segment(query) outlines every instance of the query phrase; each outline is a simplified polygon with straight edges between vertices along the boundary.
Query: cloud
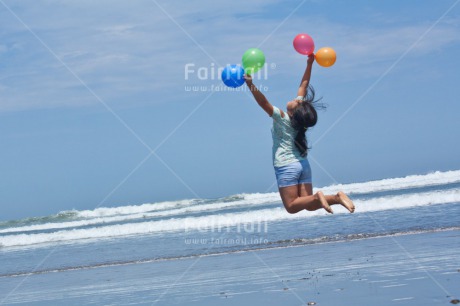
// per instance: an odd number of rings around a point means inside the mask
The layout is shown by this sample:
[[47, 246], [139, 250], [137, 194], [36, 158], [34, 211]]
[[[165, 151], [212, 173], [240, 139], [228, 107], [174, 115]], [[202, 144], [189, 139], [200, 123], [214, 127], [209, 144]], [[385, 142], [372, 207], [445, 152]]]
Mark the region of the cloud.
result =
[[[49, 47], [68, 68], [110, 105], [133, 104], [133, 99], [149, 101], [172, 98], [171, 92], [179, 92], [179, 96], [183, 94], [182, 86], [187, 83], [184, 79], [184, 66], [188, 63], [208, 67], [214, 59], [219, 64], [238, 63], [245, 49], [259, 45], [299, 3], [257, 0], [253, 1], [204, 1], [200, 2], [158, 1], [159, 5], [175, 20], [173, 21], [152, 1], [127, 2], [85, 1], [74, 2], [58, 1], [49, 1], [25, 5], [20, 3], [10, 4], [13, 9]], [[336, 69], [327, 70], [329, 74], [339, 78], [363, 79], [376, 76], [409, 47], [429, 27], [431, 23], [415, 21], [410, 24], [378, 23], [365, 27], [350, 20], [340, 22], [333, 19], [308, 15], [308, 25], [304, 19], [309, 12], [308, 1], [261, 46], [267, 56], [267, 62], [278, 64], [273, 74], [289, 75], [303, 58], [292, 50], [292, 38], [302, 29], [307, 29], [319, 47], [329, 45], [335, 48], [339, 58]], [[78, 80], [16, 20], [4, 9], [0, 14], [1, 20], [7, 21], [0, 38], [0, 54], [2, 62], [0, 74], [0, 111], [56, 107], [77, 107], [99, 104], [96, 100]], [[411, 56], [423, 56], [433, 52], [439, 52], [458, 42], [458, 20], [450, 18], [433, 29], [411, 52]]]

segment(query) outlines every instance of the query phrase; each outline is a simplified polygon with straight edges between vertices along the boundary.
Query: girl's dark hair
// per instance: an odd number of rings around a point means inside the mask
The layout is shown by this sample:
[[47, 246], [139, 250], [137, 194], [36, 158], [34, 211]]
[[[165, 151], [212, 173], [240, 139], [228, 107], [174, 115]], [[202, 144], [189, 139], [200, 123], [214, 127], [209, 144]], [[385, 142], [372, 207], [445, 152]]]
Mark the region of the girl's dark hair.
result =
[[308, 143], [306, 137], [306, 133], [307, 129], [316, 125], [318, 118], [316, 109], [319, 108], [324, 109], [325, 105], [317, 103], [322, 99], [315, 100], [315, 90], [310, 84], [307, 89], [307, 93], [303, 100], [295, 109], [292, 116], [290, 118], [292, 127], [297, 130], [297, 134], [295, 138], [295, 144], [297, 148], [300, 152], [302, 157], [306, 157], [308, 149]]

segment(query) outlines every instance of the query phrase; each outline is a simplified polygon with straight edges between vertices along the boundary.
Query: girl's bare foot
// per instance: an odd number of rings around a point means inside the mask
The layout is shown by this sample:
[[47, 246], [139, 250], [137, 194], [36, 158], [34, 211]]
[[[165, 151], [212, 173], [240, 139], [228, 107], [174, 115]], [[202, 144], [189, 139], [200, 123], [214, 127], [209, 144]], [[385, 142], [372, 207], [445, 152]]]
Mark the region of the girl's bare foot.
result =
[[344, 193], [341, 191], [340, 190], [337, 194], [338, 197], [341, 205], [343, 206], [352, 213], [354, 212], [355, 208], [354, 204], [353, 203], [349, 197]]
[[320, 202], [323, 208], [328, 212], [332, 214], [333, 214], [333, 212], [326, 199], [323, 193], [319, 191], [319, 192], [316, 193], [317, 197], [317, 198]]

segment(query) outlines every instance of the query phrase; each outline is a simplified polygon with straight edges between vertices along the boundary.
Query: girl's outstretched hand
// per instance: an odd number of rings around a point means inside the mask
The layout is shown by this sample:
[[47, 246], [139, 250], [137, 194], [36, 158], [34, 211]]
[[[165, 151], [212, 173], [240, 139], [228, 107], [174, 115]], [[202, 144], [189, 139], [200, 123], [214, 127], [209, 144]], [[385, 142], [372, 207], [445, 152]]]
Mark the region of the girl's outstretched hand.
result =
[[243, 76], [247, 85], [249, 86], [252, 85], [252, 79], [251, 75], [247, 74], [244, 74]]
[[307, 63], [310, 65], [314, 62], [315, 56], [313, 53], [309, 55], [308, 58]]

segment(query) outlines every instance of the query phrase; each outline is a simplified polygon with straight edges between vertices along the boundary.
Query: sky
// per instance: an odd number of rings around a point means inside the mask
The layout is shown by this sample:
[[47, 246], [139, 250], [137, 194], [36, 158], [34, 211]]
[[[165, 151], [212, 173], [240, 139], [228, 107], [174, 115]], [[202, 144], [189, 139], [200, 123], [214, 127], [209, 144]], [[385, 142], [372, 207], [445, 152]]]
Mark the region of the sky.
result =
[[162, 0], [129, 1], [0, 1], [0, 221], [53, 214], [66, 210], [129, 205], [195, 198], [216, 198], [242, 193], [273, 192], [277, 190], [272, 163], [271, 120], [256, 104], [247, 90], [228, 91], [219, 79], [217, 70], [228, 64], [240, 64], [242, 55], [248, 48], [259, 47], [266, 55], [265, 72], [254, 80], [272, 104], [282, 108], [294, 97], [308, 58], [295, 52], [291, 42], [298, 33], [307, 33], [313, 37], [317, 49], [328, 45], [337, 52], [337, 62], [330, 69], [314, 65], [311, 83], [328, 108], [320, 112], [318, 124], [306, 135], [312, 148], [309, 154], [315, 187], [460, 169], [460, 85], [460, 7], [459, 0], [353, 1], [313, 0], [192, 1]]

